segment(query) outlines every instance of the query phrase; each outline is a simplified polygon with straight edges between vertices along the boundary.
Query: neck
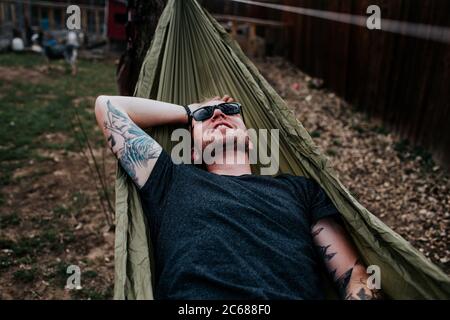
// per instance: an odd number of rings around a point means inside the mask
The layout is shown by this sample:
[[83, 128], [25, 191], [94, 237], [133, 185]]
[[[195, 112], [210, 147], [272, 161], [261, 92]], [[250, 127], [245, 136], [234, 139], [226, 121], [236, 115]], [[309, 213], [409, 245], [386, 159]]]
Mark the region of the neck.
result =
[[[247, 153], [243, 154], [239, 154], [237, 152], [230, 155], [229, 159], [224, 159], [223, 164], [219, 164], [215, 163], [207, 166], [207, 171], [215, 174], [222, 175], [239, 176], [247, 174], [251, 174], [251, 168], [249, 162], [248, 155]], [[238, 159], [246, 159], [242, 163], [238, 162]]]

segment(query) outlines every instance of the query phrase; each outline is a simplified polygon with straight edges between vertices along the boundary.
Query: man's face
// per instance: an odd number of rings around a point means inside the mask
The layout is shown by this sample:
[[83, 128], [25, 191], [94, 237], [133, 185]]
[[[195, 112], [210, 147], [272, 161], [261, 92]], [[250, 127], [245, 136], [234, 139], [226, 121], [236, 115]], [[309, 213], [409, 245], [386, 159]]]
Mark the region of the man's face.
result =
[[[224, 144], [231, 139], [236, 140], [237, 136], [247, 135], [247, 129], [243, 121], [241, 114], [229, 115], [224, 114], [220, 109], [215, 109], [211, 118], [201, 121], [192, 120], [192, 132], [194, 144], [197, 146], [201, 146], [202, 153], [206, 146], [212, 143], [217, 143]], [[224, 101], [215, 99], [204, 103], [202, 103], [200, 107], [218, 105], [224, 103]], [[248, 145], [248, 138], [245, 140]]]

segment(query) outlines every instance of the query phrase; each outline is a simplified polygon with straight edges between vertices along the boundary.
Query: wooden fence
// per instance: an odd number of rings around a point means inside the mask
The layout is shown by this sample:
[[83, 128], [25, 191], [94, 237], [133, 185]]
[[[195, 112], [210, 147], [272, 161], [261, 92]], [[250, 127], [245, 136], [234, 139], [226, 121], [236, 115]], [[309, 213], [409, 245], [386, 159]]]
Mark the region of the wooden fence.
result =
[[[381, 121], [386, 126], [411, 142], [422, 146], [433, 153], [434, 158], [450, 169], [450, 44], [376, 30], [370, 30], [364, 27], [289, 12], [234, 3], [228, 11], [234, 10], [248, 16], [274, 19], [281, 13], [279, 19], [291, 26], [287, 52], [288, 58], [304, 71], [315, 77], [323, 78], [326, 86], [370, 116]], [[269, 2], [298, 7], [364, 16], [368, 16], [366, 10], [369, 5], [379, 5], [382, 19], [391, 19], [412, 23], [448, 27], [450, 23], [450, 1], [445, 0], [281, 0]]]

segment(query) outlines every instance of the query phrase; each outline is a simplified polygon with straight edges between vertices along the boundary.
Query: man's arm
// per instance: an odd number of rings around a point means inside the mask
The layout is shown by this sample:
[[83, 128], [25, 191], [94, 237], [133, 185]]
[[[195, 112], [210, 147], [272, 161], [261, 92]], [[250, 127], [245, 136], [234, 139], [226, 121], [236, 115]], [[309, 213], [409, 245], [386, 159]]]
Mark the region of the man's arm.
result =
[[342, 298], [349, 300], [363, 300], [380, 299], [381, 295], [378, 290], [372, 290], [368, 288], [367, 283], [368, 275], [365, 267], [359, 259], [357, 251], [351, 241], [348, 237], [344, 228], [334, 218], [325, 218], [319, 220], [313, 225], [311, 230], [314, 242], [317, 247], [319, 254], [322, 258], [336, 285]]
[[[187, 115], [185, 110], [182, 106], [174, 104], [148, 99], [135, 97], [117, 96], [106, 96], [100, 95], [96, 101], [96, 116], [97, 114], [97, 108], [101, 112], [106, 110], [108, 101], [116, 108], [120, 109], [123, 112], [139, 127], [144, 129], [160, 125], [171, 124], [178, 124], [187, 123]], [[104, 123], [98, 123], [102, 126]]]
[[187, 123], [187, 116], [183, 107], [176, 105], [153, 100], [132, 97], [110, 96], [99, 96], [96, 101], [95, 106], [96, 119], [106, 138], [109, 146], [117, 158], [124, 169], [137, 185], [141, 187], [145, 184], [162, 150], [161, 146], [141, 128], [146, 128], [164, 124]]

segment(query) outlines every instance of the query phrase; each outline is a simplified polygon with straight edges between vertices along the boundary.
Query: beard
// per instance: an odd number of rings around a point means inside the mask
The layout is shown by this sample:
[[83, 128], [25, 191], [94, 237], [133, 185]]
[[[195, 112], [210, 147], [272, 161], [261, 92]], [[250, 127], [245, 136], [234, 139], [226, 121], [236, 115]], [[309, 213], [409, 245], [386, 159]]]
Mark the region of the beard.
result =
[[243, 160], [245, 163], [245, 159], [244, 155], [248, 155], [249, 151], [250, 139], [246, 130], [227, 128], [222, 127], [222, 128], [206, 130], [202, 137], [201, 146], [201, 156], [207, 158], [211, 157], [215, 159], [204, 159], [207, 164], [228, 162], [231, 159], [238, 162], [240, 165]]

